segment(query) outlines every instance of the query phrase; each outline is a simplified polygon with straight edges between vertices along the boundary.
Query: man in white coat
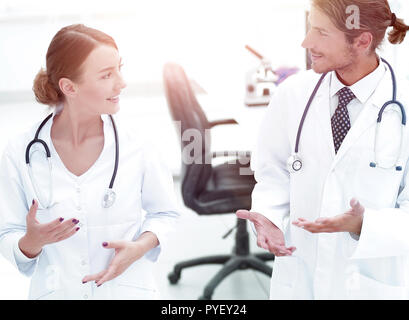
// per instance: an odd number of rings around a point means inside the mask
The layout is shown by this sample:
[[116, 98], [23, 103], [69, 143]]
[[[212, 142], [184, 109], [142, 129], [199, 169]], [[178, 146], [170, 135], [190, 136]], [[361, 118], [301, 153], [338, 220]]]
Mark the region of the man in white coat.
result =
[[[276, 255], [270, 290], [270, 299], [409, 299], [408, 257], [409, 253], [409, 189], [407, 185], [409, 150], [409, 130], [402, 123], [401, 109], [394, 103], [384, 110], [381, 124], [377, 124], [378, 115], [384, 104], [392, 99], [393, 85], [391, 73], [387, 65], [376, 52], [390, 26], [389, 41], [394, 44], [402, 42], [409, 27], [392, 13], [387, 0], [313, 0], [309, 17], [310, 29], [302, 45], [310, 52], [313, 70], [293, 76], [284, 82], [272, 99], [260, 129], [258, 145], [253, 155], [252, 165], [257, 183], [253, 192], [251, 211], [239, 210], [237, 216], [251, 221], [257, 236], [257, 245]], [[302, 170], [291, 171], [287, 161], [296, 149], [297, 133], [308, 101], [321, 76], [326, 73], [305, 117], [300, 136], [298, 155], [302, 160]], [[406, 83], [398, 81], [398, 96], [404, 107], [409, 105], [405, 90]]]

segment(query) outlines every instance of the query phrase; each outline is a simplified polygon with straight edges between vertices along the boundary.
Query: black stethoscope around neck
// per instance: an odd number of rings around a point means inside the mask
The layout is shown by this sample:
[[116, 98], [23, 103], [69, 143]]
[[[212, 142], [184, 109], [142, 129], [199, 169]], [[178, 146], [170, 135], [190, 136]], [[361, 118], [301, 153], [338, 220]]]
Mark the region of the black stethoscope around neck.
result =
[[[27, 145], [25, 155], [25, 161], [28, 168], [29, 175], [34, 189], [35, 194], [40, 205], [43, 209], [49, 208], [53, 206], [53, 195], [52, 176], [52, 172], [51, 155], [50, 150], [47, 144], [43, 139], [39, 139], [40, 132], [43, 127], [53, 115], [53, 112], [42, 121], [36, 132], [34, 139]], [[44, 198], [42, 193], [37, 184], [33, 176], [32, 168], [32, 164], [30, 162], [30, 150], [32, 146], [37, 143], [40, 143], [43, 147], [45, 151], [48, 163], [49, 171], [49, 182], [50, 190], [48, 198], [47, 204], [45, 204]], [[111, 114], [109, 116], [112, 123], [115, 137], [115, 161], [113, 173], [107, 190], [103, 197], [102, 202], [102, 207], [107, 208], [111, 207], [114, 203], [116, 199], [116, 194], [113, 190], [113, 187], [117, 172], [118, 168], [119, 156], [119, 144], [117, 130], [114, 119]]]
[[[406, 123], [406, 114], [403, 105], [397, 99], [397, 87], [395, 74], [392, 67], [385, 59], [381, 58], [382, 61], [387, 65], [389, 69], [391, 74], [393, 87], [392, 100], [388, 101], [383, 105], [378, 114], [376, 131], [375, 138], [375, 144], [374, 148], [375, 152], [375, 157], [374, 161], [370, 162], [369, 166], [373, 168], [380, 167], [380, 168], [389, 169], [395, 167], [396, 171], [402, 171], [402, 166], [398, 164], [402, 149], [403, 128], [405, 127]], [[376, 154], [377, 147], [378, 129], [381, 122], [383, 113], [387, 106], [392, 105], [390, 104], [398, 105], [400, 109], [402, 117], [402, 122], [401, 120], [402, 128], [401, 135], [400, 148], [399, 153], [394, 165], [392, 167], [386, 168], [380, 166], [377, 161]], [[329, 73], [324, 73], [320, 78], [313, 91], [308, 101], [299, 125], [296, 139], [295, 150], [293, 154], [288, 158], [287, 163], [287, 167], [290, 173], [294, 173], [299, 171], [303, 168], [303, 163], [301, 158], [298, 153], [299, 151], [299, 146], [302, 129], [309, 109], [314, 99], [316, 94], [320, 87], [325, 77]]]

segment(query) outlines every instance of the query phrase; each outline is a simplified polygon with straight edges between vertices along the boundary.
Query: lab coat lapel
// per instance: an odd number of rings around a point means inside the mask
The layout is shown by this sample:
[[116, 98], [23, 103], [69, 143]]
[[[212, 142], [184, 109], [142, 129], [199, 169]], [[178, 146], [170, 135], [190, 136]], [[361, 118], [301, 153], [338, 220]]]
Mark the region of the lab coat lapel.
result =
[[326, 141], [324, 142], [328, 147], [328, 151], [332, 158], [334, 158], [335, 154], [331, 124], [330, 113], [330, 103], [329, 88], [330, 78], [329, 73], [324, 79], [319, 90], [316, 95], [313, 105], [311, 106], [314, 110], [315, 116], [318, 120], [318, 124], [322, 132], [322, 138]]
[[337, 153], [333, 162], [332, 168], [334, 168], [345, 155], [350, 148], [359, 138], [363, 134], [371, 127], [376, 125], [377, 118], [379, 111], [383, 105], [386, 101], [391, 99], [392, 95], [388, 98], [389, 91], [392, 94], [392, 87], [391, 80], [390, 76], [384, 76], [380, 83], [376, 89], [372, 97], [369, 98], [360, 114], [346, 136], [340, 147]]
[[376, 124], [376, 120], [377, 110], [372, 103], [367, 103], [361, 112], [353, 125], [348, 132], [337, 153], [334, 160], [332, 167], [335, 167], [347, 152], [349, 149], [359, 138], [367, 129]]

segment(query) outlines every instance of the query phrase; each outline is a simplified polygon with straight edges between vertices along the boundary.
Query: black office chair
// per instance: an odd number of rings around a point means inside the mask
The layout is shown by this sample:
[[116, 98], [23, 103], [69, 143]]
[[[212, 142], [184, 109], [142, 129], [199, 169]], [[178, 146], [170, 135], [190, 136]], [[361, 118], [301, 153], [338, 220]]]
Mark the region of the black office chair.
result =
[[[181, 191], [185, 205], [200, 215], [206, 215], [234, 213], [239, 209], [251, 209], [251, 193], [256, 183], [249, 167], [250, 159], [250, 152], [211, 152], [211, 147], [209, 130], [217, 125], [232, 124], [238, 124], [233, 119], [209, 122], [199, 104], [192, 89], [191, 85], [182, 67], [176, 64], [169, 63], [164, 66], [163, 74], [166, 96], [172, 119], [181, 125], [181, 133], [194, 133], [190, 139], [181, 139], [182, 159], [181, 182]], [[264, 262], [274, 259], [274, 255], [269, 253], [251, 254], [249, 250], [249, 237], [246, 220], [237, 219], [235, 239], [235, 245], [231, 254], [202, 257], [178, 263], [174, 266], [174, 270], [168, 276], [170, 283], [176, 284], [180, 278], [182, 269], [205, 264], [223, 264], [222, 268], [210, 281], [206, 286], [200, 299], [210, 299], [216, 287], [223, 279], [236, 270], [253, 269], [270, 276], [273, 269]], [[211, 158], [235, 155], [237, 161], [229, 161], [217, 166], [212, 166]], [[200, 149], [195, 150], [191, 144], [196, 142]], [[248, 175], [241, 175], [242, 171], [251, 173]], [[202, 141], [193, 141], [198, 138]]]

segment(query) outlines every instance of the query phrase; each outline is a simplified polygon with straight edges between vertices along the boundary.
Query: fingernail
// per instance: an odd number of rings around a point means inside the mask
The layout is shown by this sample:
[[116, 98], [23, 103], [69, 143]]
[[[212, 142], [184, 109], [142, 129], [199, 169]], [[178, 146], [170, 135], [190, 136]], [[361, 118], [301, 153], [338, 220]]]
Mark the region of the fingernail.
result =
[[81, 228], [78, 227], [74, 230], [77, 231]]
[[87, 281], [82, 281], [83, 284], [87, 283]]
[[35, 201], [34, 198], [32, 201], [32, 205], [34, 205]]
[[102, 246], [103, 245], [105, 247], [109, 244], [107, 242], [103, 242]]
[[77, 224], [79, 221], [80, 220], [74, 219], [71, 221], [75, 224]]
[[65, 219], [61, 217], [59, 219], [60, 223], [61, 222]]

